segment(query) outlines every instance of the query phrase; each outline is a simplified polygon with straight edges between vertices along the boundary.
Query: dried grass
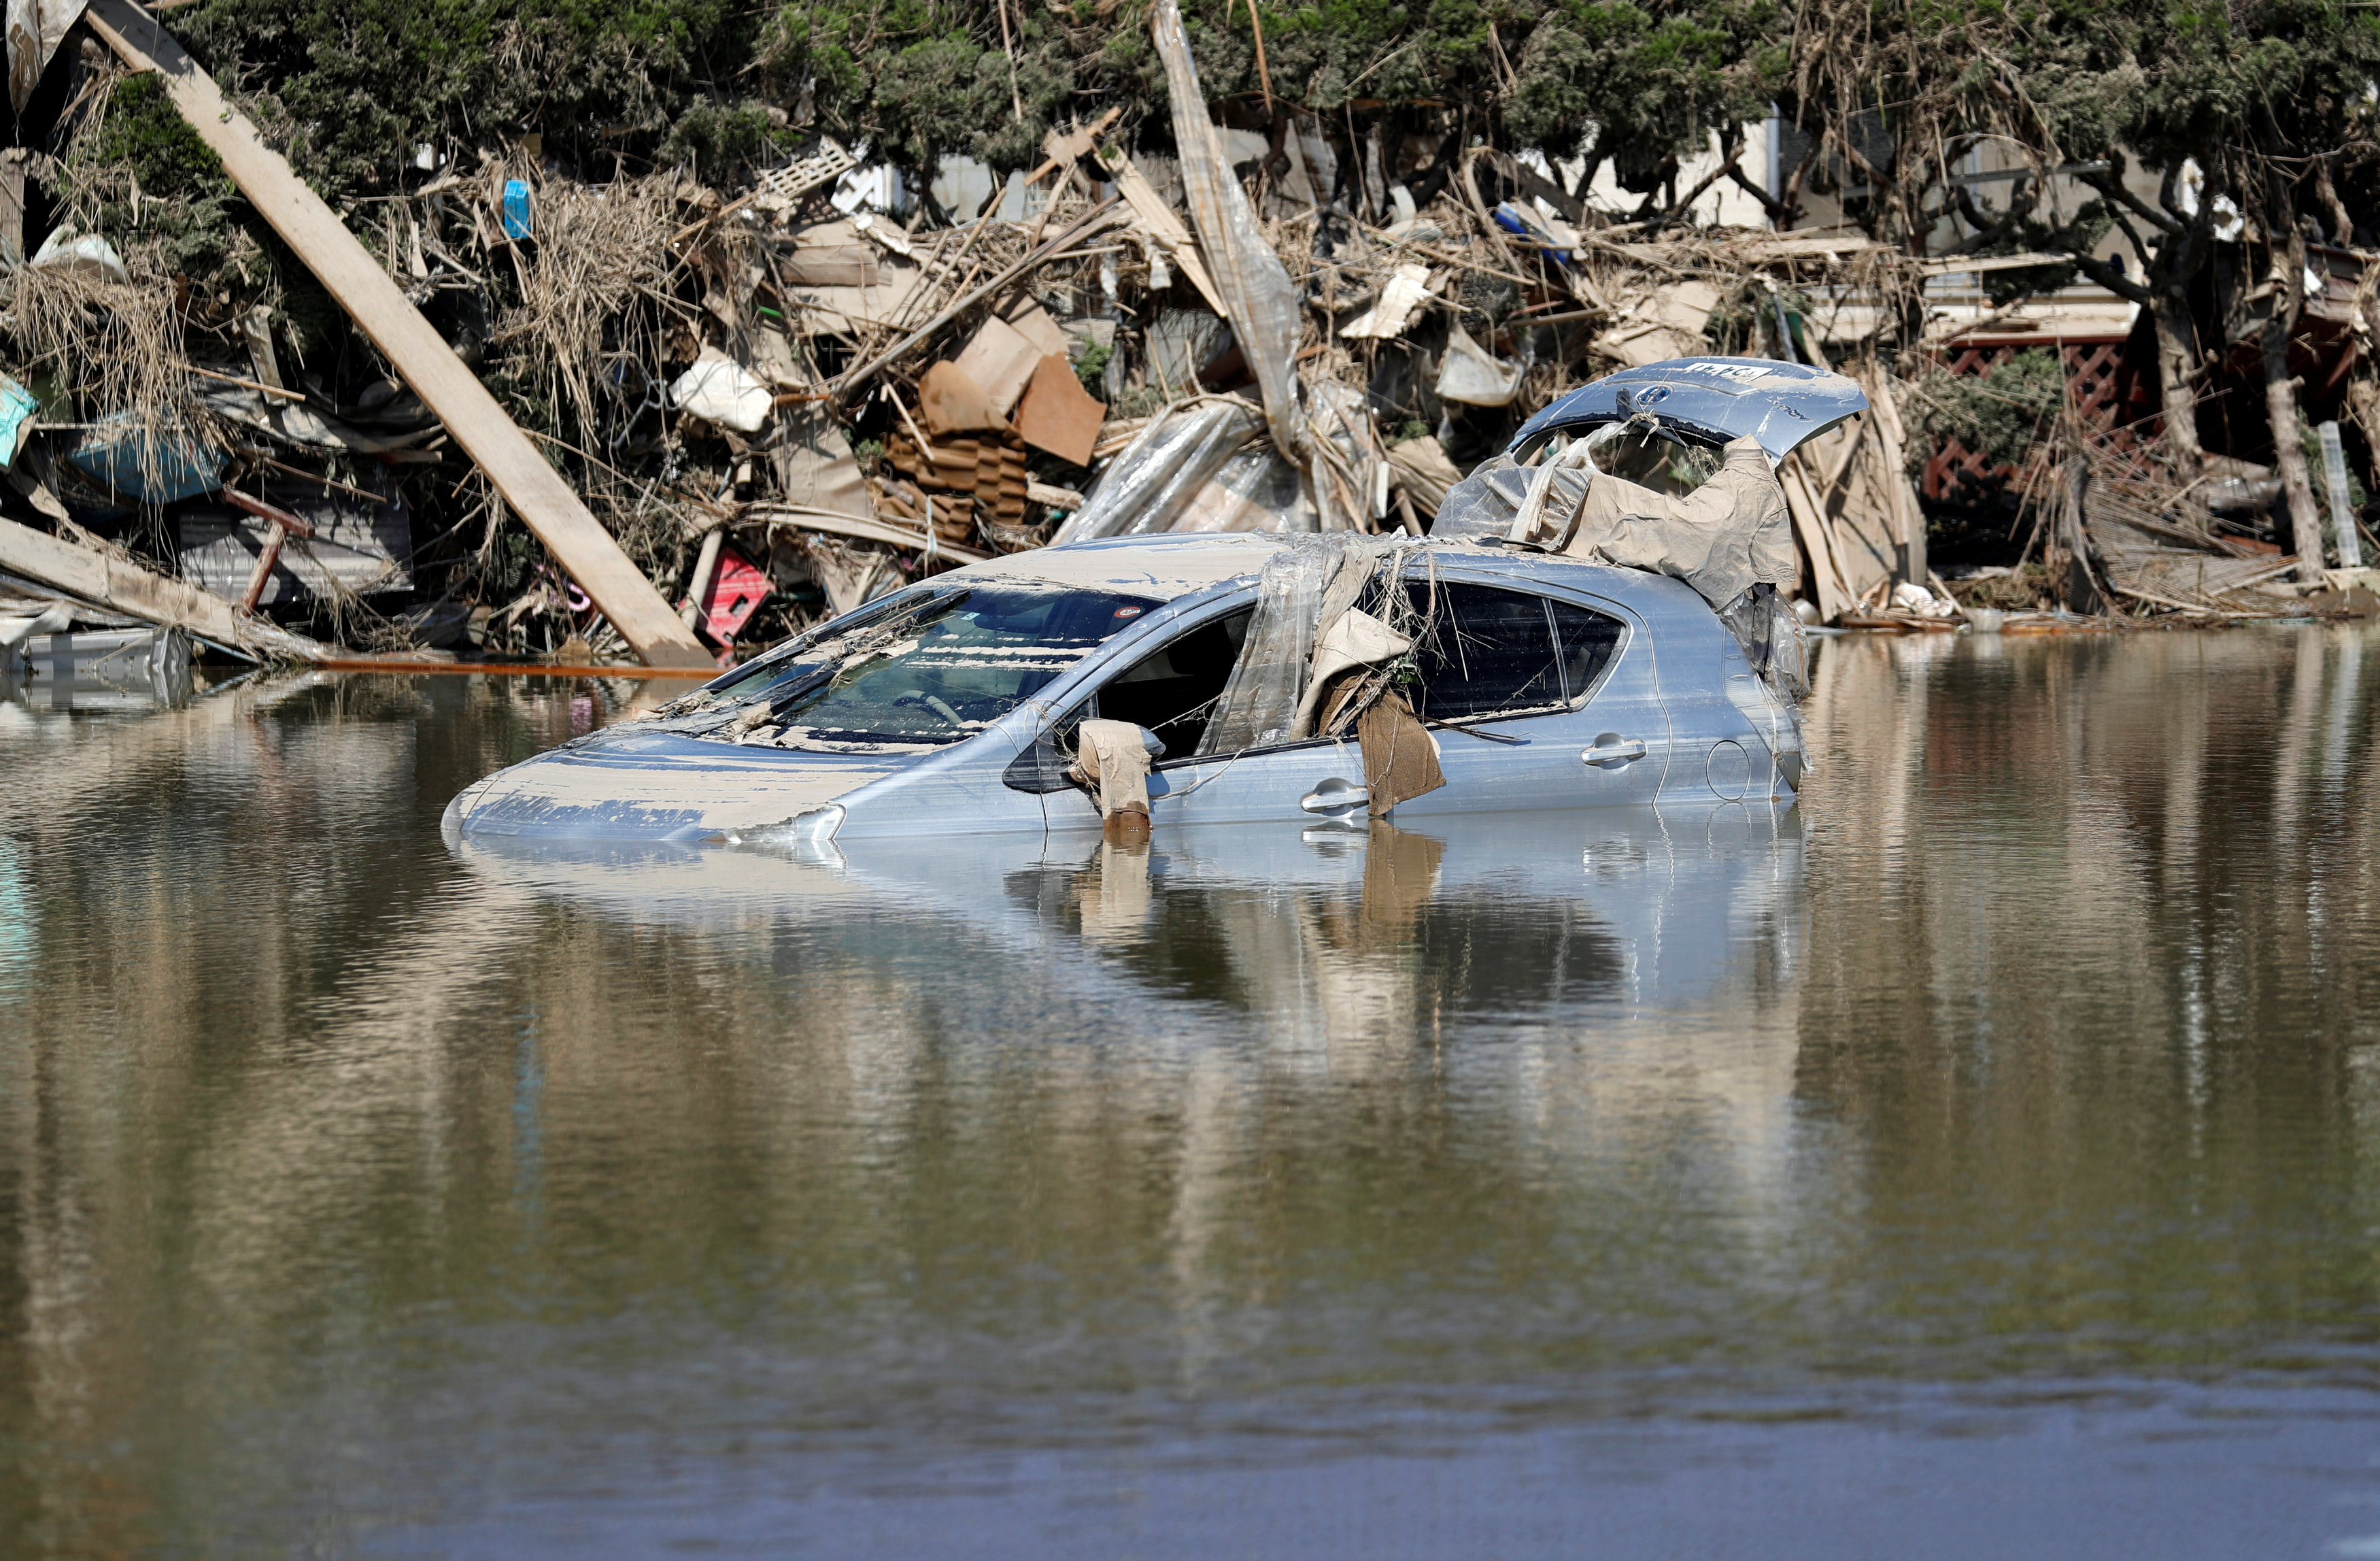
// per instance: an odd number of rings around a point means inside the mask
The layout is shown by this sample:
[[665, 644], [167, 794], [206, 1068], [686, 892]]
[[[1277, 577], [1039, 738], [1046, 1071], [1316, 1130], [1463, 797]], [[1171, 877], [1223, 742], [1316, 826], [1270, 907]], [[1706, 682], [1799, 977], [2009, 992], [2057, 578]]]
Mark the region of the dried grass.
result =
[[213, 421], [196, 406], [191, 396], [193, 378], [185, 349], [184, 321], [171, 279], [137, 275], [129, 282], [116, 282], [90, 269], [59, 265], [19, 268], [7, 281], [6, 323], [22, 371], [72, 387], [82, 421], [134, 441], [142, 479], [153, 485], [161, 482], [169, 457], [176, 451], [221, 449], [225, 443]]
[[[607, 360], [619, 356], [645, 365], [665, 360], [667, 318], [680, 308], [670, 293], [678, 266], [668, 243], [674, 228], [678, 177], [673, 172], [590, 188], [514, 171], [509, 177], [530, 178], [535, 238], [518, 251], [523, 301], [500, 320], [493, 339], [513, 353], [515, 372], [525, 379], [545, 382], [557, 414], [566, 406], [583, 434], [599, 427], [599, 386]], [[499, 168], [494, 186], [500, 190], [506, 172]]]

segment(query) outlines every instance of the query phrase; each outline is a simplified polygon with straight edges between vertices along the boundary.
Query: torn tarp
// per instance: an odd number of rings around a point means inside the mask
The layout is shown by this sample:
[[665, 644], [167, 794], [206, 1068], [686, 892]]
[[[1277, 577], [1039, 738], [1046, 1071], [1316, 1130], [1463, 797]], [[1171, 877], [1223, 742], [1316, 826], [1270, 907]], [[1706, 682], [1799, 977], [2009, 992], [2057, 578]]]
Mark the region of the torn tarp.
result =
[[1716, 607], [1736, 600], [1757, 582], [1790, 588], [1801, 572], [1783, 492], [1757, 442], [1747, 438], [1730, 442], [1719, 471], [1682, 498], [1668, 496], [1609, 474], [1599, 474], [1589, 487], [1568, 553], [1682, 578]]
[[1382, 563], [1412, 542], [1401, 536], [1376, 537], [1341, 531], [1300, 537], [1267, 559], [1259, 577], [1257, 604], [1241, 656], [1235, 664], [1200, 747], [1201, 754], [1235, 752], [1307, 735], [1317, 707], [1308, 688], [1366, 662], [1361, 653], [1367, 649], [1391, 660], [1409, 648], [1409, 638], [1385, 624], [1378, 634], [1342, 631], [1338, 622], [1348, 616]]
[[1305, 454], [1305, 444], [1295, 404], [1295, 359], [1301, 326], [1298, 293], [1277, 252], [1266, 239], [1245, 194], [1225, 158], [1207, 108], [1176, 0], [1158, 0], [1151, 29], [1165, 68], [1184, 189], [1202, 251], [1263, 401], [1266, 419], [1275, 444], [1294, 460]]
[[1373, 818], [1384, 817], [1399, 803], [1446, 785], [1436, 742], [1401, 694], [1390, 689], [1365, 709], [1356, 727], [1365, 769], [1368, 811]]
[[1451, 489], [1432, 528], [1434, 539], [1499, 538], [1681, 578], [1717, 607], [1730, 603], [1757, 582], [1791, 587], [1800, 576], [1783, 491], [1757, 442], [1746, 438], [1730, 443], [1716, 472], [1686, 493], [1669, 494], [1597, 469], [1596, 456], [1628, 441], [1645, 442], [1628, 424], [1605, 424], [1583, 443], [1554, 442], [1525, 466], [1508, 454], [1493, 457]]
[[1473, 406], [1492, 408], [1509, 405], [1517, 394], [1523, 366], [1502, 362], [1482, 348], [1458, 323], [1450, 327], [1447, 346], [1441, 360], [1436, 390], [1440, 399]]
[[1080, 722], [1077, 732], [1078, 752], [1071, 775], [1091, 787], [1102, 818], [1134, 811], [1145, 818], [1148, 813], [1148, 776], [1151, 762], [1163, 751], [1163, 744], [1152, 734], [1130, 723], [1093, 718]]
[[1084, 505], [1061, 526], [1051, 542], [1057, 544], [1107, 536], [1168, 531], [1205, 485], [1261, 426], [1257, 409], [1235, 397], [1218, 396], [1187, 403], [1151, 423], [1104, 470]]

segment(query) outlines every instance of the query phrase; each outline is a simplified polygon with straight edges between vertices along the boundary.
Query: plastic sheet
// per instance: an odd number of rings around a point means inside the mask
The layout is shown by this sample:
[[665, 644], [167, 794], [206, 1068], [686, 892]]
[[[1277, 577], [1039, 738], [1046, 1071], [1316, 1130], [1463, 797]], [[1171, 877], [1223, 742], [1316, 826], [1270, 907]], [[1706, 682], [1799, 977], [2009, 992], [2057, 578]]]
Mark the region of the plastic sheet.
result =
[[1267, 560], [1260, 576], [1257, 605], [1245, 645], [1200, 745], [1201, 754], [1228, 753], [1287, 740], [1296, 717], [1309, 665], [1323, 594], [1341, 559], [1336, 537], [1302, 537]]
[[129, 283], [129, 274], [115, 249], [103, 237], [96, 235], [76, 236], [70, 227], [61, 226], [51, 232], [30, 262], [32, 267], [55, 267], [87, 272], [103, 279], [120, 284]]
[[1369, 530], [1386, 509], [1390, 470], [1366, 397], [1361, 390], [1331, 380], [1312, 384], [1309, 393], [1309, 429], [1316, 436], [1308, 446], [1309, 480], [1318, 529], [1325, 530]]
[[1193, 498], [1169, 529], [1178, 532], [1311, 531], [1317, 529], [1317, 518], [1311, 506], [1305, 502], [1302, 474], [1266, 443], [1232, 454]]
[[11, 468], [39, 406], [37, 399], [14, 379], [0, 373], [0, 470]]
[[1716, 607], [1730, 603], [1758, 582], [1784, 587], [1799, 579], [1799, 563], [1782, 489], [1757, 442], [1746, 437], [1728, 444], [1717, 473], [1684, 494], [1665, 494], [1597, 468], [1596, 453], [1636, 435], [1624, 424], [1606, 424], [1581, 444], [1551, 445], [1536, 454], [1537, 465], [1523, 465], [1508, 454], [1491, 458], [1448, 492], [1431, 532], [1439, 540], [1503, 537], [1684, 579]]
[[1203, 254], [1248, 365], [1257, 379], [1268, 423], [1276, 445], [1293, 458], [1304, 454], [1305, 443], [1296, 407], [1294, 362], [1301, 324], [1297, 291], [1280, 258], [1260, 229], [1245, 194], [1224, 157], [1208, 112], [1176, 0], [1158, 0], [1151, 29], [1165, 68], [1184, 190]]
[[771, 392], [739, 363], [710, 348], [670, 385], [670, 400], [675, 408], [708, 422], [743, 433], [756, 433], [766, 422], [774, 404]]
[[[1437, 509], [1429, 533], [1435, 541], [1505, 538], [1536, 473], [1535, 467], [1523, 465], [1508, 453], [1487, 459], [1450, 488]], [[1547, 509], [1567, 516], [1574, 514], [1586, 491], [1592, 473], [1580, 469], [1564, 469], [1556, 477], [1547, 501]]]
[[1522, 372], [1521, 365], [1504, 363], [1479, 347], [1459, 324], [1451, 325], [1435, 390], [1440, 399], [1478, 407], [1502, 407], [1510, 404], [1517, 393]]
[[1761, 582], [1718, 609], [1718, 616], [1733, 636], [1754, 677], [1729, 677], [1724, 683], [1730, 700], [1744, 713], [1767, 745], [1788, 782], [1798, 788], [1809, 764], [1798, 713], [1799, 701], [1808, 693], [1803, 628], [1775, 586]]
[[1381, 563], [1413, 543], [1410, 539], [1332, 532], [1301, 537], [1268, 559], [1260, 575], [1257, 604], [1244, 647], [1199, 749], [1201, 754], [1229, 753], [1285, 741], [1305, 735], [1301, 724], [1314, 713], [1305, 694], [1318, 668], [1342, 670], [1361, 663], [1345, 659], [1350, 650], [1367, 647], [1386, 655], [1401, 654], [1411, 640], [1381, 625], [1382, 634], [1336, 632], [1339, 620], [1353, 615], [1356, 600]]
[[1242, 400], [1220, 397], [1184, 405], [1145, 430], [1105, 470], [1080, 507], [1056, 530], [1052, 545], [1109, 536], [1147, 534], [1169, 530], [1204, 487], [1257, 433], [1261, 421], [1257, 409]]

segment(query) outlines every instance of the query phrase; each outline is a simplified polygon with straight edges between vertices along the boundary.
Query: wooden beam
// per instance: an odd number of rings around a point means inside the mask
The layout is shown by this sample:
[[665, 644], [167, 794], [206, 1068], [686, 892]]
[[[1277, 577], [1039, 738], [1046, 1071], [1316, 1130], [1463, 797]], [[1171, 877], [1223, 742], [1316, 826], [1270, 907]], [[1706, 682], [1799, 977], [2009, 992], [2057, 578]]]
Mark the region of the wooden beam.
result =
[[237, 611], [231, 604], [206, 591], [12, 521], [0, 519], [0, 567], [100, 607], [165, 627], [179, 627], [193, 636], [267, 659], [321, 662], [334, 654], [332, 648]]
[[1848, 586], [1844, 581], [1825, 506], [1813, 493], [1798, 450], [1780, 465], [1778, 477], [1786, 497], [1791, 524], [1810, 559], [1816, 601], [1822, 622], [1832, 623], [1853, 604]]
[[881, 521], [821, 509], [771, 503], [756, 503], [746, 509], [744, 518], [791, 526], [864, 541], [878, 542], [900, 548], [979, 563], [991, 555], [978, 549], [935, 539], [929, 541], [922, 529], [904, 528]]
[[130, 0], [92, 0], [85, 15], [95, 30], [133, 70], [156, 73], [178, 111], [221, 159], [228, 177], [381, 351], [564, 568], [647, 663], [656, 665], [713, 665], [710, 654], [611, 536], [330, 208], [263, 142], [252, 124], [226, 100], [212, 79], [156, 21]]

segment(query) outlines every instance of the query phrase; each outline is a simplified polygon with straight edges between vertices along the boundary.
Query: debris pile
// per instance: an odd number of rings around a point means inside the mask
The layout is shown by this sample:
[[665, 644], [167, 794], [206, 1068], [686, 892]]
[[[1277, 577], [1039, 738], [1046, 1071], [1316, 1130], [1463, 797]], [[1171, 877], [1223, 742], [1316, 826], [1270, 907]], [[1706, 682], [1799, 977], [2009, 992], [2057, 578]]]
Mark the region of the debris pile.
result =
[[[1929, 267], [1851, 228], [1784, 233], [1609, 220], [1524, 157], [1450, 129], [1354, 141], [1284, 105], [1268, 136], [1215, 123], [1172, 0], [1156, 6], [1150, 30], [1170, 93], [1170, 117], [1105, 115], [1048, 135], [1038, 166], [1006, 177], [953, 156], [923, 190], [864, 145], [815, 135], [728, 189], [675, 168], [596, 178], [539, 149], [419, 146], [385, 200], [334, 212], [314, 196], [163, 28], [123, 0], [100, 0], [48, 46], [75, 83], [49, 153], [0, 160], [6, 364], [0, 384], [0, 464], [14, 494], [0, 530], [0, 570], [79, 606], [91, 626], [125, 615], [245, 655], [453, 657], [705, 665], [731, 661], [925, 575], [1000, 553], [1114, 535], [1246, 530], [1427, 533], [1462, 483], [1534, 410], [1611, 370], [1718, 352], [1841, 368], [1875, 408], [1784, 462], [1770, 582], [1817, 621], [1911, 628], [1959, 622], [1986, 581], [1953, 588], [1930, 568], [1904, 399], [1925, 395], [1922, 353], [1896, 361], [1881, 323], [1908, 316]], [[2116, 605], [2209, 616], [2303, 608], [2249, 596], [2294, 565], [2223, 536], [2205, 505], [2101, 448], [2027, 469], [2036, 542], [2016, 571], [2076, 611]], [[234, 228], [214, 284], [197, 287], [142, 215], [192, 197], [141, 188], [104, 150], [115, 98], [164, 91], [200, 160], [213, 159], [271, 233]], [[55, 191], [55, 219], [26, 261], [27, 173]]]

